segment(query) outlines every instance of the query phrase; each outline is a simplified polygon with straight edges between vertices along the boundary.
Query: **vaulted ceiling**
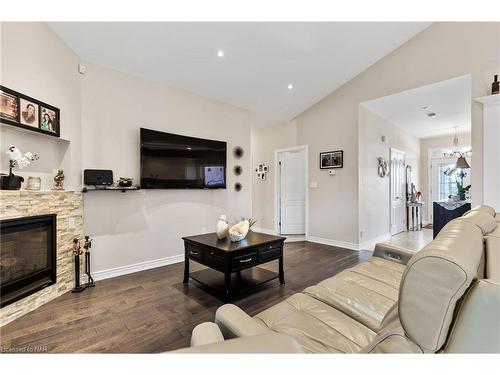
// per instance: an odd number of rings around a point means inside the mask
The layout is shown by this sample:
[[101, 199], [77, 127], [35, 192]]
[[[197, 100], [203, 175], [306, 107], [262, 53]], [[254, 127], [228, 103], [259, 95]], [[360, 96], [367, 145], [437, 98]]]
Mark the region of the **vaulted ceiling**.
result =
[[142, 23], [138, 22], [70, 23], [49, 23], [49, 25], [83, 60], [247, 109], [253, 112], [259, 123], [266, 124], [290, 120], [429, 26], [429, 23], [395, 22], [267, 23]]

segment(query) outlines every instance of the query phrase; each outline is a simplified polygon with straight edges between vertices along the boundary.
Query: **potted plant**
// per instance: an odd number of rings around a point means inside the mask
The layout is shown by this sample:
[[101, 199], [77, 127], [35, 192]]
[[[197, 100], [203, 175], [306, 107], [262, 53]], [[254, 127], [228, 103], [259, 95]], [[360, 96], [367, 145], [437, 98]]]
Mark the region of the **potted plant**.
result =
[[9, 175], [2, 174], [0, 181], [0, 190], [19, 190], [24, 179], [23, 177], [14, 175], [13, 172], [13, 168], [17, 168], [22, 169], [28, 166], [33, 161], [38, 159], [38, 156], [28, 152], [24, 154], [14, 145], [10, 145], [6, 153], [9, 158]]
[[462, 182], [458, 181], [456, 181], [458, 195], [462, 201], [466, 199], [465, 194], [466, 196], [466, 191], [467, 193], [470, 189], [471, 187], [470, 183], [468, 186], [464, 187]]

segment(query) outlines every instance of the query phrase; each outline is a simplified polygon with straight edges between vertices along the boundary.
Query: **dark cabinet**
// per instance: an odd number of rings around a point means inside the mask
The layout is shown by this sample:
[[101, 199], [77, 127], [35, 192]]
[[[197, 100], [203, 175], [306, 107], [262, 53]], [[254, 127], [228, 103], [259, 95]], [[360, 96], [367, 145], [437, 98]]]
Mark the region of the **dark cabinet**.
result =
[[467, 202], [462, 201], [458, 202], [433, 202], [433, 237], [434, 239], [444, 226], [450, 221], [454, 219], [463, 215], [463, 214], [471, 209], [471, 204]]

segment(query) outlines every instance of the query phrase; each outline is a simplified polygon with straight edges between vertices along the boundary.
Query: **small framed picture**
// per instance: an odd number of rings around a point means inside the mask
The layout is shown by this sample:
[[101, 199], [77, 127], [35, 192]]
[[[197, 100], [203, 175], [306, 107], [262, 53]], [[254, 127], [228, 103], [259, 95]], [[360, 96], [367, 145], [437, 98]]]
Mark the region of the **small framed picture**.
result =
[[261, 180], [266, 180], [266, 173], [261, 173]]
[[39, 128], [39, 105], [33, 101], [27, 99], [21, 96], [20, 101], [20, 123], [24, 125], [30, 126], [35, 128]]
[[265, 173], [269, 172], [269, 166], [265, 165], [263, 166], [263, 170]]
[[58, 133], [59, 123], [59, 110], [53, 107], [45, 105], [40, 105], [40, 129], [47, 132]]
[[262, 179], [262, 173], [258, 172], [260, 173], [257, 173], [257, 179]]
[[254, 171], [256, 172], [254, 173], [258, 173], [259, 172], [258, 167], [255, 167]]
[[259, 172], [263, 172], [265, 170], [263, 169], [264, 167], [263, 163], [259, 163], [258, 166], [258, 170]]
[[320, 169], [322, 169], [343, 168], [343, 150], [337, 150], [339, 151], [334, 151], [324, 152], [320, 153]]
[[1, 118], [15, 122], [19, 122], [19, 112], [18, 108], [19, 108], [18, 100], [19, 98], [14, 94], [4, 89], [0, 89], [0, 118]]

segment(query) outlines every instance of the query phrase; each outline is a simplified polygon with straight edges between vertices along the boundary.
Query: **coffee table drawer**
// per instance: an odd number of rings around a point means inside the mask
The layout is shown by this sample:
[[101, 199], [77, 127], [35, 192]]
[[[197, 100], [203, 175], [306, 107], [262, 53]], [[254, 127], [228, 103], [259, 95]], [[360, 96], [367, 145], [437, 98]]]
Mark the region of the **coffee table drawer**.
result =
[[278, 258], [281, 256], [282, 252], [282, 248], [280, 244], [275, 244], [271, 245], [268, 245], [265, 247], [259, 249], [260, 257], [260, 262], [263, 262]]
[[200, 262], [203, 258], [203, 249], [194, 245], [187, 243], [186, 244], [186, 255], [187, 255], [191, 258], [195, 259], [196, 260], [200, 260]]
[[232, 270], [235, 271], [241, 269], [246, 268], [259, 263], [259, 256], [257, 251], [249, 253], [248, 253], [244, 255], [240, 255], [233, 258], [232, 261]]
[[219, 271], [224, 272], [224, 263], [225, 259], [223, 255], [218, 254], [214, 251], [210, 250], [206, 250], [204, 256], [204, 261], [206, 265]]

